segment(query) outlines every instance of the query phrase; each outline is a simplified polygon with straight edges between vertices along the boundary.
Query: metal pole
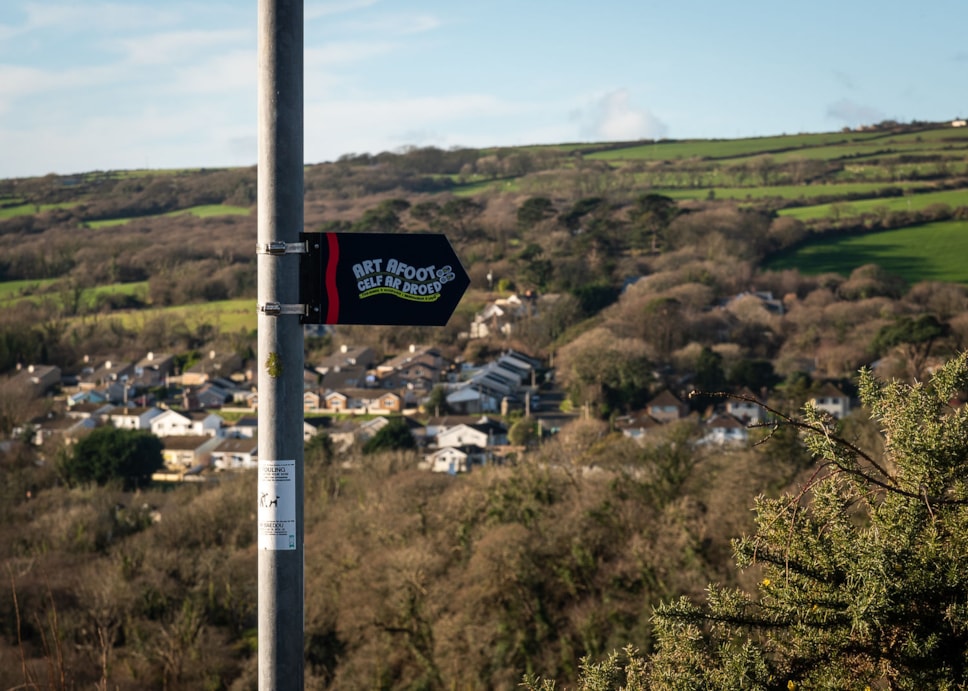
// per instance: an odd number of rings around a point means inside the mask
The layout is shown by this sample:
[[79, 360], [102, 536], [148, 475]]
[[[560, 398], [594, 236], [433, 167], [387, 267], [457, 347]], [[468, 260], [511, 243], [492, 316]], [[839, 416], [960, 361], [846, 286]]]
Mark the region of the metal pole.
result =
[[259, 0], [258, 5], [258, 284], [258, 428], [259, 482], [258, 631], [259, 691], [302, 689], [304, 685], [304, 631], [303, 376], [304, 360], [302, 327], [295, 313], [268, 314], [260, 308], [270, 302], [293, 306], [299, 302], [299, 255], [264, 251], [270, 243], [297, 243], [303, 224], [303, 0]]

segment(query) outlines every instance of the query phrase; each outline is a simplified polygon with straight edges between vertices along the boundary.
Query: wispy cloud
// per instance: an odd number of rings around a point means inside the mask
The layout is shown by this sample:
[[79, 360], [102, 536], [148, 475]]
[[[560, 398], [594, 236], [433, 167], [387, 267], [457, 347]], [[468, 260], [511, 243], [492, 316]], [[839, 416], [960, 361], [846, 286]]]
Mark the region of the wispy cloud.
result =
[[176, 24], [181, 17], [176, 5], [158, 3], [154, 5], [110, 2], [80, 3], [74, 2], [66, 3], [30, 2], [23, 5], [27, 20], [22, 29], [30, 30], [56, 28], [67, 29], [76, 32], [92, 31], [103, 32], [125, 31], [149, 27], [157, 27]]
[[607, 93], [574, 114], [574, 118], [580, 123], [581, 136], [586, 139], [615, 141], [664, 137], [668, 129], [666, 125], [647, 109], [632, 107], [629, 91], [623, 88]]
[[124, 38], [119, 41], [119, 46], [129, 61], [140, 64], [163, 64], [193, 60], [200, 53], [207, 53], [233, 46], [253, 44], [255, 32], [242, 29], [223, 29], [203, 30], [174, 31], [133, 38]]

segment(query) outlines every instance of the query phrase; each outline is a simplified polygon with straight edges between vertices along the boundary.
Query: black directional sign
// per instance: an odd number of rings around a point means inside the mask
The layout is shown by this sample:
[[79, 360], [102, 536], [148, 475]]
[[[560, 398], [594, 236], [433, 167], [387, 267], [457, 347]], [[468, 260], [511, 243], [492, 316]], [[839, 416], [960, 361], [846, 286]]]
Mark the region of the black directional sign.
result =
[[299, 240], [307, 242], [308, 252], [302, 256], [300, 268], [300, 299], [308, 308], [302, 323], [331, 324], [402, 325], [444, 326], [471, 282], [446, 237], [441, 234], [341, 233], [302, 233]]

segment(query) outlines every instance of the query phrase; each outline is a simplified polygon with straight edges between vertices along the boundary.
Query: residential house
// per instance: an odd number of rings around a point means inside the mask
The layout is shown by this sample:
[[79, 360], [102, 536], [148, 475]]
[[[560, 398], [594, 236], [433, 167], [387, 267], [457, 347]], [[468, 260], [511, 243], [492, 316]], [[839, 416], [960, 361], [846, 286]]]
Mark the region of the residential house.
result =
[[88, 356], [84, 356], [84, 365], [78, 376], [78, 386], [79, 390], [101, 389], [115, 383], [128, 381], [134, 373], [134, 367], [131, 362], [126, 362], [113, 358], [98, 362], [91, 360]]
[[160, 437], [191, 435], [200, 436], [220, 436], [224, 420], [221, 417], [213, 413], [205, 411], [176, 411], [169, 408], [151, 420], [151, 432]]
[[25, 425], [16, 427], [12, 431], [13, 436], [24, 438], [29, 434], [32, 443], [37, 446], [42, 446], [55, 438], [69, 444], [74, 443], [83, 435], [97, 426], [97, 421], [94, 417], [80, 418], [75, 418], [51, 412], [44, 416], [35, 418]]
[[469, 415], [498, 412], [503, 397], [487, 390], [483, 387], [478, 386], [473, 382], [466, 382], [449, 391], [445, 398], [447, 404], [450, 409], [460, 414]]
[[727, 397], [725, 404], [726, 412], [744, 423], [761, 424], [767, 420], [767, 412], [761, 399], [748, 388], [744, 387], [733, 396]]
[[106, 405], [110, 408], [113, 406], [105, 392], [92, 389], [86, 389], [70, 394], [67, 398], [66, 402], [69, 409], [82, 404], [91, 404], [99, 406]]
[[211, 464], [218, 470], [241, 469], [250, 469], [258, 467], [258, 442], [257, 437], [243, 437], [239, 438], [225, 438], [211, 451]]
[[303, 410], [306, 412], [317, 412], [326, 409], [326, 401], [322, 390], [315, 389], [313, 390], [306, 390], [303, 394]]
[[504, 336], [508, 338], [514, 331], [518, 321], [534, 314], [535, 296], [530, 294], [523, 297], [513, 294], [505, 298], [500, 298], [489, 303], [473, 319], [470, 327], [469, 338], [474, 339]]
[[332, 368], [319, 378], [319, 386], [324, 390], [332, 390], [346, 388], [365, 388], [370, 384], [370, 380], [367, 369], [361, 365], [346, 365]]
[[174, 355], [148, 352], [144, 358], [135, 363], [132, 374], [134, 383], [142, 388], [149, 388], [164, 385], [168, 377], [173, 373], [175, 365]]
[[325, 396], [326, 409], [332, 412], [342, 412], [358, 414], [395, 414], [402, 413], [404, 408], [404, 398], [402, 394], [390, 391], [383, 391], [376, 389], [345, 389], [338, 391], [330, 391]]
[[358, 425], [354, 422], [348, 421], [340, 424], [329, 427], [327, 431], [333, 443], [334, 449], [340, 453], [348, 451], [355, 444], [357, 437]]
[[160, 415], [163, 411], [156, 407], [153, 406], [149, 407], [129, 407], [125, 408], [121, 407], [115, 408], [108, 414], [108, 421], [114, 426], [118, 428], [132, 430], [151, 430], [151, 421], [156, 417]]
[[258, 419], [254, 416], [244, 416], [235, 421], [234, 423], [224, 426], [222, 430], [222, 436], [226, 438], [252, 438], [256, 436], [258, 425]]
[[661, 423], [673, 422], [683, 418], [688, 414], [688, 408], [674, 395], [669, 390], [664, 390], [645, 405], [645, 412], [657, 421]]
[[449, 365], [438, 349], [432, 346], [419, 346], [411, 344], [407, 351], [377, 365], [375, 369], [377, 378], [381, 381], [391, 375], [421, 376], [433, 379], [439, 379], [440, 375]]
[[243, 364], [242, 359], [237, 353], [220, 353], [212, 349], [207, 355], [189, 367], [180, 377], [182, 384], [186, 386], [197, 386], [217, 377], [230, 378], [240, 370]]
[[704, 433], [700, 441], [704, 443], [710, 443], [719, 445], [736, 444], [746, 444], [749, 440], [749, 432], [747, 426], [733, 415], [726, 413], [713, 416], [704, 425]]
[[344, 344], [334, 353], [318, 362], [314, 366], [314, 370], [323, 376], [334, 370], [350, 367], [358, 367], [364, 370], [371, 368], [376, 364], [377, 355], [371, 348], [364, 346], [351, 346]]
[[211, 454], [221, 442], [219, 437], [194, 435], [162, 436], [163, 449], [162, 453], [166, 467], [173, 470], [187, 470], [210, 464]]
[[330, 417], [326, 416], [317, 416], [315, 417], [304, 417], [303, 430], [304, 442], [307, 442], [330, 427], [332, 421]]
[[468, 445], [460, 447], [446, 447], [435, 450], [425, 455], [423, 467], [433, 472], [453, 474], [468, 472], [473, 465], [483, 465], [486, 461], [484, 450], [478, 446]]
[[196, 410], [220, 408], [233, 400], [234, 385], [227, 388], [218, 383], [222, 380], [210, 380], [200, 385], [191, 387], [185, 390], [185, 408], [191, 410]]
[[69, 417], [76, 419], [82, 419], [91, 418], [99, 422], [109, 414], [115, 407], [109, 403], [80, 402], [71, 404], [70, 397], [67, 401], [68, 404], [65, 413]]
[[11, 378], [11, 384], [26, 392], [33, 397], [40, 397], [61, 384], [62, 376], [60, 368], [55, 366], [30, 364], [26, 367], [18, 366], [17, 371]]
[[850, 413], [851, 407], [850, 397], [833, 384], [827, 381], [817, 393], [809, 397], [808, 401], [817, 408], [830, 414], [833, 418], [838, 419], [844, 418]]
[[507, 431], [503, 424], [485, 417], [473, 423], [462, 423], [441, 429], [436, 433], [435, 442], [437, 447], [473, 445], [482, 448], [507, 444]]
[[647, 413], [641, 411], [639, 414], [626, 416], [617, 418], [615, 422], [615, 427], [625, 436], [635, 440], [639, 440], [646, 436], [650, 431], [663, 425]]

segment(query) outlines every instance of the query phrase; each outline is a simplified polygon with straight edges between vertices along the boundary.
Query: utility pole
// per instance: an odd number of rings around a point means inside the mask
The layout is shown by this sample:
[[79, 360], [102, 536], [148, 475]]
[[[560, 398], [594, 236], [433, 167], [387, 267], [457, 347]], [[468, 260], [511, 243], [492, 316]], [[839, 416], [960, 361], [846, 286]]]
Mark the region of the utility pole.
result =
[[304, 687], [304, 607], [303, 338], [299, 315], [299, 234], [303, 229], [303, 0], [258, 0], [258, 210], [257, 251], [258, 295], [258, 524], [258, 654], [260, 691], [298, 690]]

